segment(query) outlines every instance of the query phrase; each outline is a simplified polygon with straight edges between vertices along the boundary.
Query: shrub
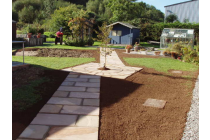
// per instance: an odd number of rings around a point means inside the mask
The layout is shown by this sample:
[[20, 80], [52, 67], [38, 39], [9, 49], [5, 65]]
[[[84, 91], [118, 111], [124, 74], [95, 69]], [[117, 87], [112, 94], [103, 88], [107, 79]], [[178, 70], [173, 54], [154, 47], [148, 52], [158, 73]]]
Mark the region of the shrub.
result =
[[50, 34], [49, 37], [50, 38], [55, 38], [55, 35], [54, 34]]

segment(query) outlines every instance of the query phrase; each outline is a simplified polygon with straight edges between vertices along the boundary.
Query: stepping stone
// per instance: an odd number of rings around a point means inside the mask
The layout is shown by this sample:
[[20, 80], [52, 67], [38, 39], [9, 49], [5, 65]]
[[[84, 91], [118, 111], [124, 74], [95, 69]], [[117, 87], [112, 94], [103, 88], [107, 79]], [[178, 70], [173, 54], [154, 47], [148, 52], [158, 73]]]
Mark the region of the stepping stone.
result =
[[94, 98], [98, 99], [100, 95], [99, 93], [83, 92], [71, 92], [69, 96], [69, 97], [78, 98]]
[[72, 75], [68, 75], [67, 78], [76, 78], [80, 75], [74, 74], [70, 74]]
[[89, 80], [86, 78], [66, 78], [65, 81], [66, 82], [72, 81], [79, 82], [87, 82]]
[[75, 86], [86, 87], [100, 87], [100, 83], [95, 83], [81, 82], [76, 82]]
[[61, 113], [66, 114], [72, 114], [87, 115], [99, 115], [99, 107], [84, 106], [68, 106], [66, 105], [62, 108]]
[[100, 77], [101, 76], [91, 75], [80, 75], [80, 78], [86, 78], [99, 79]]
[[76, 126], [87, 127], [99, 127], [99, 116], [82, 116], [80, 115], [76, 123]]
[[62, 105], [46, 105], [48, 104], [44, 105], [44, 107], [38, 112], [45, 113], [59, 113], [62, 107]]
[[55, 97], [67, 97], [69, 93], [70, 92], [62, 91], [57, 91], [52, 95]]
[[63, 86], [73, 86], [75, 82], [65, 82], [65, 81], [60, 85]]
[[177, 74], [182, 74], [184, 72], [181, 71], [175, 70], [170, 72]]
[[65, 86], [61, 86], [56, 90], [65, 91], [85, 91], [86, 89], [86, 87], [71, 87]]
[[83, 105], [94, 106], [99, 106], [100, 102], [99, 104], [99, 99], [84, 99], [83, 104]]
[[45, 135], [49, 129], [49, 128], [48, 126], [36, 125], [29, 125], [21, 134], [19, 137], [20, 138], [26, 138], [39, 139], [43, 139]]
[[55, 125], [70, 126], [75, 126], [76, 118], [77, 120], [77, 115], [68, 115], [52, 114], [38, 114], [33, 120], [31, 123], [31, 124], [44, 125]]
[[87, 88], [87, 92], [99, 93], [100, 92], [100, 88]]
[[50, 100], [49, 99], [47, 103], [50, 104], [67, 105], [80, 105], [82, 101], [82, 99], [74, 98], [63, 98], [55, 97], [51, 97]]
[[89, 82], [100, 82], [100, 79], [89, 79]]
[[164, 107], [166, 103], [166, 101], [162, 100], [160, 100], [148, 98], [143, 105], [144, 106], [154, 107], [159, 108], [164, 108]]
[[98, 128], [90, 127], [89, 128], [85, 127], [52, 127], [49, 132], [48, 134], [50, 135], [45, 139], [48, 140], [65, 140], [63, 139], [68, 140], [98, 140]]

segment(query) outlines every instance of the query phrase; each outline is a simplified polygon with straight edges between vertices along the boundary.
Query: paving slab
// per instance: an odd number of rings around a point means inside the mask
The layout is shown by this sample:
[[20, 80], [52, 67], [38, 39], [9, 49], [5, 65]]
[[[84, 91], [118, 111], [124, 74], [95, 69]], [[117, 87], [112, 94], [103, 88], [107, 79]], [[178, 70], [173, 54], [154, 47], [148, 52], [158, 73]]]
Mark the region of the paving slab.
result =
[[63, 86], [73, 86], [75, 82], [65, 82], [65, 81], [60, 85]]
[[67, 105], [80, 105], [82, 101], [82, 99], [74, 98], [63, 98], [55, 97], [51, 97], [50, 100], [49, 99], [47, 103], [50, 104]]
[[99, 99], [85, 99], [84, 98], [83, 105], [92, 106], [99, 106], [100, 102], [99, 104]]
[[160, 108], [164, 108], [164, 107], [166, 103], [166, 101], [162, 100], [148, 98], [143, 105], [145, 106], [152, 107]]
[[50, 135], [45, 139], [48, 140], [98, 140], [98, 128], [90, 127], [91, 128], [83, 127], [52, 127], [49, 132], [48, 134]]
[[56, 90], [65, 91], [85, 91], [86, 89], [86, 87], [78, 87], [70, 86], [72, 87], [68, 86], [61, 86]]
[[100, 78], [100, 76], [92, 75], [80, 75], [80, 78], [85, 78], [98, 79]]
[[84, 87], [100, 87], [100, 83], [96, 83], [84, 82], [76, 82], [75, 86]]
[[82, 82], [87, 82], [89, 80], [86, 78], [66, 78], [65, 81], [68, 82], [68, 81], [79, 82], [79, 81]]
[[21, 134], [19, 137], [20, 138], [28, 138], [39, 139], [43, 139], [49, 129], [49, 126], [37, 125], [29, 125]]
[[80, 76], [77, 74], [71, 74], [66, 77], [68, 78], [76, 78]]
[[62, 108], [61, 113], [66, 114], [71, 114], [86, 115], [99, 115], [99, 107], [85, 106], [68, 106], [66, 105]]
[[100, 88], [87, 88], [87, 92], [99, 93], [100, 92]]
[[46, 105], [48, 104], [44, 105], [43, 108], [38, 112], [45, 113], [59, 113], [62, 108], [62, 105]]
[[31, 123], [31, 124], [44, 125], [49, 125], [64, 126], [75, 126], [76, 118], [77, 120], [77, 115], [69, 115], [53, 114], [38, 114], [33, 120]]
[[76, 126], [85, 127], [99, 127], [99, 116], [86, 116], [80, 115], [76, 123]]
[[67, 97], [69, 94], [69, 92], [65, 91], [57, 91], [52, 95], [55, 97]]
[[100, 94], [98, 93], [84, 92], [71, 92], [69, 96], [69, 97], [76, 98], [94, 98], [98, 99], [100, 96]]

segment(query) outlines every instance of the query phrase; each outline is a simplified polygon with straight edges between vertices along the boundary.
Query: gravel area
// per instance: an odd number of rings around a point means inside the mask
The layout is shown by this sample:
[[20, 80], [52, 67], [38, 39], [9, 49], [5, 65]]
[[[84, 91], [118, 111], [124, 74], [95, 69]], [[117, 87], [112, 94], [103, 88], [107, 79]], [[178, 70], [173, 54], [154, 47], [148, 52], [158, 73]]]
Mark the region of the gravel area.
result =
[[198, 78], [196, 82], [195, 87], [193, 91], [193, 97], [191, 107], [189, 112], [188, 112], [186, 125], [185, 128], [183, 136], [181, 140], [199, 140], [199, 75]]

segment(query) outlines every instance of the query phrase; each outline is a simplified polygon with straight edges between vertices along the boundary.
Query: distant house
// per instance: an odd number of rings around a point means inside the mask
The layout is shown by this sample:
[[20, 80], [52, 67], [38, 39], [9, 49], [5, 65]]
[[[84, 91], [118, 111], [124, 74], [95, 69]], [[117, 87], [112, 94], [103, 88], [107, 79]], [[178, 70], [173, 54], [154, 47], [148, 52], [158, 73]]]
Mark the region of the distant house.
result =
[[182, 22], [189, 21], [187, 22], [193, 23], [191, 22], [199, 23], [199, 0], [190, 0], [192, 1], [188, 1], [174, 4], [165, 6], [164, 5], [165, 9], [165, 18], [171, 14], [176, 14], [178, 18], [179, 21]]
[[16, 38], [16, 24], [17, 22], [13, 20], [12, 21], [12, 40], [15, 40]]
[[136, 43], [134, 42], [139, 42], [140, 34], [140, 30], [139, 28], [127, 23], [119, 22], [115, 22], [117, 23], [114, 23], [110, 25], [107, 26], [113, 26], [113, 28], [109, 36], [109, 38], [111, 38], [110, 44], [128, 44], [132, 45]]

